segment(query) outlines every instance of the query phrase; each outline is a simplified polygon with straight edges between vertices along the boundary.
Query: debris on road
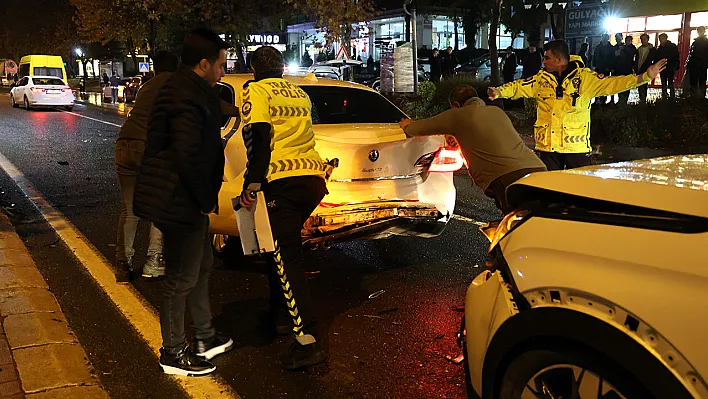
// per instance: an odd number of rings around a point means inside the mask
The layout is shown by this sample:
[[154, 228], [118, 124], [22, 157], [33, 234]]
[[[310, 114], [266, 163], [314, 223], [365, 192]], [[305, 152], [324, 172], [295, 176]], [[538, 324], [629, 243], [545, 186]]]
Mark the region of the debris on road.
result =
[[443, 334], [445, 333], [441, 334], [435, 337], [433, 341], [437, 341], [443, 338], [444, 338], [445, 334]]
[[378, 312], [378, 315], [382, 316], [383, 315], [388, 313], [397, 312], [398, 310], [397, 306], [392, 308], [383, 310]]
[[402, 323], [394, 321], [392, 324], [395, 325], [402, 325]]
[[373, 299], [378, 297], [384, 293], [385, 293], [385, 290], [381, 290], [376, 292], [375, 292], [369, 295], [368, 299]]
[[379, 319], [383, 319], [383, 317], [382, 316], [372, 315], [364, 315], [364, 317], [373, 318]]
[[60, 165], [64, 166], [68, 166], [69, 164], [69, 162], [65, 161], [58, 161], [57, 163]]
[[462, 353], [457, 356], [458, 357], [453, 358], [453, 357], [449, 355], [445, 355], [444, 358], [453, 363], [457, 365], [458, 365], [463, 362], [464, 358], [464, 353]]
[[458, 312], [463, 312], [465, 311], [465, 307], [463, 306], [454, 306], [450, 308], [451, 311]]

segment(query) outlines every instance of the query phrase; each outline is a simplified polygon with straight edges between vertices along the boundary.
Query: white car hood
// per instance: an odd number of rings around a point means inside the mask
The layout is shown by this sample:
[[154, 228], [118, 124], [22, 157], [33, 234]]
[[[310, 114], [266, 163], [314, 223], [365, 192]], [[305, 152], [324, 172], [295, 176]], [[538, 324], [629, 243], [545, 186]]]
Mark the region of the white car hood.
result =
[[590, 198], [701, 217], [708, 217], [708, 154], [665, 157], [593, 166], [571, 170], [536, 173], [522, 178], [510, 187], [508, 193], [510, 200], [524, 187], [532, 187]]

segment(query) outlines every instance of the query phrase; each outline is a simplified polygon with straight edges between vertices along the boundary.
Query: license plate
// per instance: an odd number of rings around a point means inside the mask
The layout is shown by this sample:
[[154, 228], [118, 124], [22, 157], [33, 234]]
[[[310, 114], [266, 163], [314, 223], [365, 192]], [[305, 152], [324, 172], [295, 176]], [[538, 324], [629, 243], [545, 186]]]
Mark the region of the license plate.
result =
[[57, 94], [61, 93], [61, 90], [57, 90], [49, 89], [46, 91], [48, 94]]

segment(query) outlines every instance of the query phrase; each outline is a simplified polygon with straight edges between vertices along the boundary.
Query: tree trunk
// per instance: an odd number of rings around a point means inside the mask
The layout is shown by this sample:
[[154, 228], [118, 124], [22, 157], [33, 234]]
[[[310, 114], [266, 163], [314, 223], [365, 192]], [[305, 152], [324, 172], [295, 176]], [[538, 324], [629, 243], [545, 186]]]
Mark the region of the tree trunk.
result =
[[[82, 57], [81, 59], [83, 67], [84, 77], [87, 81], [88, 79], [88, 77], [87, 66], [89, 62], [87, 58]], [[95, 73], [94, 74], [95, 76]]]
[[492, 18], [490, 26], [489, 43], [491, 66], [491, 85], [496, 87], [501, 84], [500, 75], [497, 42], [497, 33], [499, 28], [502, 0], [493, 0]]
[[549, 10], [548, 12], [551, 25], [551, 32], [552, 36], [551, 40], [558, 40], [559, 36], [558, 33], [555, 19], [554, 14], [553, 12]]
[[[135, 70], [137, 72], [139, 72], [139, 64], [135, 50], [135, 48], [134, 43], [132, 38], [128, 38], [127, 43], [128, 47], [129, 45], [131, 57], [133, 61]], [[125, 75], [126, 71], [124, 71]]]
[[458, 18], [456, 15], [453, 19], [454, 27], [454, 50], [457, 51], [459, 50], [459, 39], [458, 34], [459, 36], [458, 27]]
[[149, 33], [148, 38], [149, 54], [150, 58], [154, 61], [156, 52], [156, 23], [154, 19], [150, 19], [149, 24]]

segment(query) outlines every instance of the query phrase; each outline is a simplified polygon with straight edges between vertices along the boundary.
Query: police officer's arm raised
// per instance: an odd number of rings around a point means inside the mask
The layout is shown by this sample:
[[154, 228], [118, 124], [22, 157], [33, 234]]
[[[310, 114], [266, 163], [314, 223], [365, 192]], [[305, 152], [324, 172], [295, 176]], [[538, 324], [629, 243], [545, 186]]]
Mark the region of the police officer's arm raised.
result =
[[261, 190], [261, 185], [265, 182], [271, 158], [271, 119], [268, 101], [269, 94], [264, 90], [256, 86], [251, 87], [245, 86], [243, 103], [241, 111], [244, 125], [243, 137], [247, 150], [247, 169], [245, 173], [243, 190], [240, 196], [240, 205], [248, 209], [256, 202], [252, 193]]
[[586, 81], [583, 86], [586, 92], [580, 94], [592, 97], [612, 95], [629, 90], [647, 83], [651, 81], [663, 71], [666, 67], [667, 63], [667, 59], [662, 59], [648, 68], [645, 73], [638, 75], [614, 76], [608, 77], [594, 72], [587, 75]]

